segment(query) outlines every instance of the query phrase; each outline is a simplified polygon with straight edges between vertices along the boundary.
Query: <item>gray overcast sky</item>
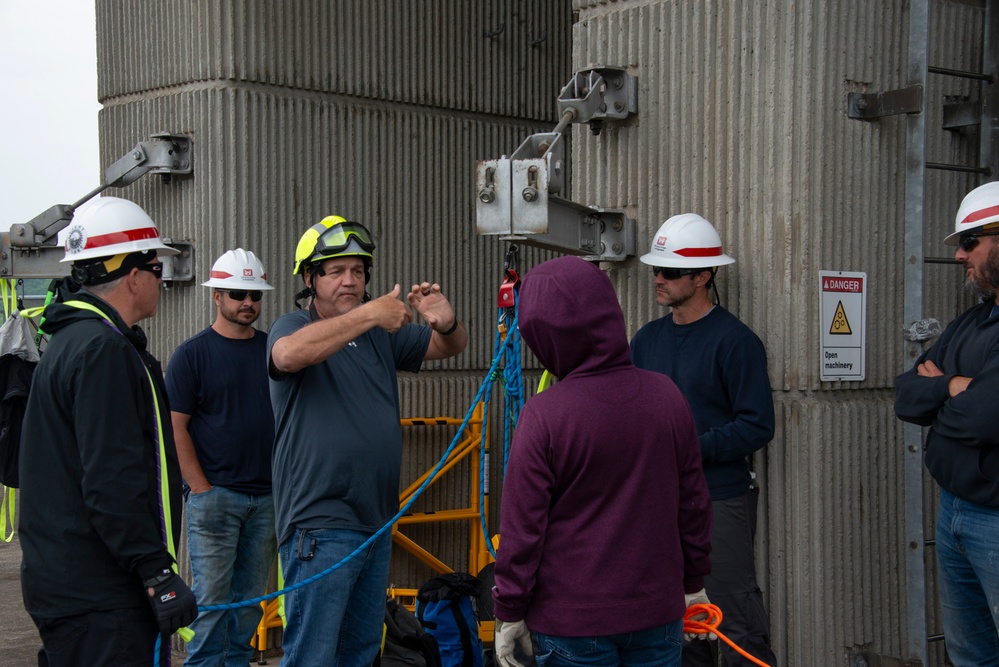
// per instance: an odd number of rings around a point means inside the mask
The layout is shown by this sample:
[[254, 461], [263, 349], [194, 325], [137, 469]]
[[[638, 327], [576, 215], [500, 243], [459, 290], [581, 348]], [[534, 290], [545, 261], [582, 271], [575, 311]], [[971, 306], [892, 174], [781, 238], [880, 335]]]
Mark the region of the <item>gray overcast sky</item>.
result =
[[0, 132], [3, 158], [0, 162], [0, 231], [16, 222], [26, 222], [52, 205], [72, 203], [99, 186], [103, 169], [98, 155], [96, 49], [94, 0], [0, 0], [0, 64], [3, 93], [0, 105]]

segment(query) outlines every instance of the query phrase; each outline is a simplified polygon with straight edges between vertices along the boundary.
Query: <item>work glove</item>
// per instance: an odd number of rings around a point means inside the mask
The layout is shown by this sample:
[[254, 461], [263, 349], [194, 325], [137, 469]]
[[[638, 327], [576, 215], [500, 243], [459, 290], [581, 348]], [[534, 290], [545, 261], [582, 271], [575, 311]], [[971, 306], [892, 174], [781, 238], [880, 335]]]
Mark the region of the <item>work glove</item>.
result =
[[518, 646], [525, 657], [533, 657], [533, 647], [530, 632], [524, 620], [520, 620], [513, 622], [505, 622], [496, 618], [494, 632], [494, 644], [496, 661], [500, 667], [526, 667], [526, 663], [520, 662], [515, 655], [515, 650]]
[[150, 602], [162, 635], [169, 637], [179, 629], [187, 626], [197, 618], [198, 614], [196, 599], [186, 583], [176, 574], [169, 569], [164, 569], [161, 573], [142, 582], [150, 598]]
[[[705, 588], [694, 593], [684, 594], [685, 607], [689, 609], [693, 605], [698, 604], [707, 605], [711, 604], [707, 596]], [[709, 632], [684, 632], [683, 636], [685, 640], [690, 641], [697, 639], [702, 640], [708, 639], [717, 640], [717, 635]], [[697, 621], [707, 621], [710, 616], [706, 613], [700, 613], [690, 619]]]

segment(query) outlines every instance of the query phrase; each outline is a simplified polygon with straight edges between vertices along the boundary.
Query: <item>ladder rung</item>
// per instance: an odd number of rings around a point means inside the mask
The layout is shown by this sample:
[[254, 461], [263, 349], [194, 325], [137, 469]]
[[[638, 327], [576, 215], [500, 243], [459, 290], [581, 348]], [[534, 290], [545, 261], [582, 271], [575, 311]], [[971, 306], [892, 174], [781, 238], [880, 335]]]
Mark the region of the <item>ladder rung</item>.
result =
[[930, 169], [981, 174], [986, 175], [991, 175], [991, 169], [987, 167], [974, 167], [962, 165], [955, 165], [931, 162], [925, 162], [925, 168]]
[[961, 78], [966, 78], [984, 81], [990, 84], [994, 82], [994, 76], [981, 73], [965, 71], [932, 66], [928, 66], [927, 70], [931, 73], [939, 74]]

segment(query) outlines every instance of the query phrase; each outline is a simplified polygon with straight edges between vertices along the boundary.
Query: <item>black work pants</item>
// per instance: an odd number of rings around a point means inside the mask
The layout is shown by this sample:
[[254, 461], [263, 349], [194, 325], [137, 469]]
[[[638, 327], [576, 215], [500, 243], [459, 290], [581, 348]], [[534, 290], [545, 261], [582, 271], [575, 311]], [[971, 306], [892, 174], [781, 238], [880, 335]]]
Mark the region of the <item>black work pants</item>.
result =
[[[39, 631], [43, 644], [38, 655], [38, 667], [78, 667], [82, 665], [97, 667], [148, 667], [153, 664], [155, 644], [159, 629], [151, 608], [141, 609], [127, 609], [93, 612], [75, 616], [55, 618], [44, 618], [32, 617]], [[163, 639], [159, 664], [164, 667], [170, 664], [170, 641]]]
[[[711, 562], [712, 568], [711, 574], [705, 578], [705, 587], [710, 602], [721, 609], [723, 619], [719, 627], [720, 631], [753, 656], [774, 667], [778, 664], [770, 645], [769, 624], [756, 578], [753, 545], [756, 528], [758, 491], [754, 489], [741, 496], [712, 502], [713, 518]], [[694, 640], [683, 645], [682, 667], [715, 667], [710, 641]], [[718, 648], [727, 667], [755, 667], [752, 663], [730, 648], [728, 644], [718, 641]]]

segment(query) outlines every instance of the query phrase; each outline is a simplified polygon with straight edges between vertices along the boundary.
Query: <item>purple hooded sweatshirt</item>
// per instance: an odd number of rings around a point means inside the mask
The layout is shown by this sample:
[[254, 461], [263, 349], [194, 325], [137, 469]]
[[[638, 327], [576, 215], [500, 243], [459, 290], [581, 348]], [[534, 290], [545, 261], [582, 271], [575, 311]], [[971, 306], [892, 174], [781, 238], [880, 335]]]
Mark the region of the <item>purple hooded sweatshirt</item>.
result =
[[495, 571], [494, 616], [508, 622], [524, 619], [532, 631], [564, 637], [604, 636], [642, 630], [679, 620], [685, 612], [684, 593], [699, 591], [710, 568], [711, 503], [701, 465], [701, 456], [694, 422], [684, 397], [667, 375], [637, 369], [631, 362], [623, 314], [610, 280], [596, 266], [576, 257], [562, 257], [543, 263], [527, 273], [520, 292], [519, 321], [523, 339], [543, 365], [560, 379], [555, 385], [530, 399], [523, 410], [514, 436], [502, 493], [500, 543]]

